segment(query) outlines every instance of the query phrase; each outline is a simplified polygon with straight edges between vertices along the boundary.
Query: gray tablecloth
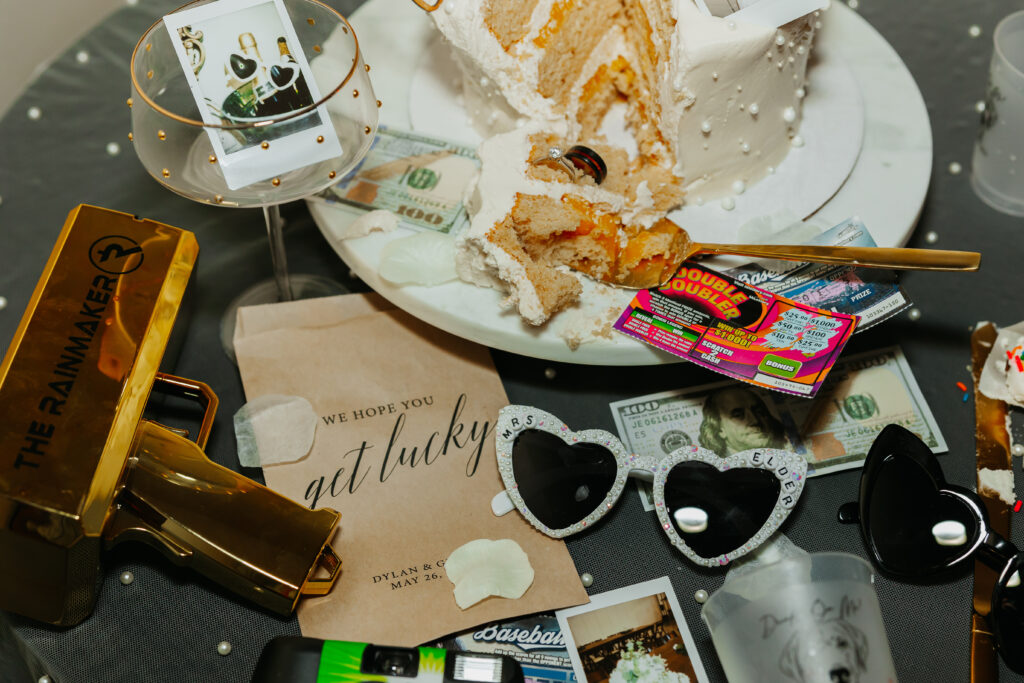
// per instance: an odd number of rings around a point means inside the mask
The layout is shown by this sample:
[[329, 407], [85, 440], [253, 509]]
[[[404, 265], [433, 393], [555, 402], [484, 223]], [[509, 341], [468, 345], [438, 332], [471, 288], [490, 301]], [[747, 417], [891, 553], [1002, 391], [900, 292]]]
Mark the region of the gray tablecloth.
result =
[[[177, 0], [142, 0], [121, 10], [76, 42], [28, 88], [0, 123], [0, 294], [8, 303], [0, 313], [0, 342], [8, 344], [68, 211], [79, 202], [101, 205], [190, 229], [198, 235], [203, 255], [198, 275], [198, 301], [175, 373], [210, 383], [222, 399], [208, 453], [213, 460], [237, 469], [231, 414], [244, 402], [237, 370], [219, 348], [219, 320], [228, 303], [249, 285], [272, 275], [260, 212], [204, 207], [164, 190], [145, 173], [128, 142], [128, 59], [135, 40], [150, 23], [177, 4]], [[910, 273], [902, 281], [922, 314], [916, 322], [905, 315], [854, 338], [849, 353], [900, 343], [951, 448], [941, 460], [949, 481], [969, 486], [974, 482], [973, 411], [954, 384], [967, 377], [969, 328], [979, 319], [1008, 324], [1024, 318], [1019, 290], [1021, 221], [996, 213], [975, 197], [969, 186], [970, 157], [978, 122], [975, 103], [983, 98], [993, 28], [1001, 16], [1024, 7], [1024, 0], [969, 2], [940, 0], [924, 3], [860, 0], [859, 10], [899, 52], [924, 93], [934, 132], [934, 163], [931, 188], [911, 246], [924, 246], [927, 231], [938, 233], [938, 247], [982, 250], [983, 271], [970, 275]], [[145, 546], [122, 546], [105, 557], [106, 579], [94, 615], [73, 629], [46, 628], [12, 616], [13, 627], [54, 680], [72, 682], [136, 682], [247, 681], [263, 644], [278, 634], [299, 634], [298, 623], [254, 609], [189, 571], [178, 570]], [[725, 680], [692, 596], [697, 589], [716, 590], [723, 580], [721, 571], [700, 571], [674, 551], [631, 491], [601, 525], [568, 542], [578, 569], [594, 575], [593, 593], [665, 575], [672, 579], [712, 681]], [[879, 578], [876, 585], [900, 679], [907, 682], [968, 679], [968, 629], [972, 580], [966, 573], [941, 582], [915, 585]], [[510, 399], [551, 410], [571, 425], [613, 429], [609, 401], [709, 382], [718, 377], [688, 364], [649, 368], [600, 368], [556, 364], [493, 351]], [[783, 532], [808, 551], [864, 552], [857, 528], [837, 525], [836, 507], [857, 495], [858, 471], [812, 479]], [[365, 290], [323, 240], [302, 203], [284, 207], [291, 270], [332, 276], [353, 291]], [[217, 655], [217, 643], [226, 640], [234, 645], [230, 656]], [[126, 569], [134, 573], [135, 581], [126, 587], [117, 578]], [[951, 161], [963, 164], [962, 175], [948, 172]], [[1018, 523], [1012, 536], [1020, 546], [1024, 525]], [[982, 28], [978, 39], [968, 35], [971, 24]], [[14, 680], [15, 673], [0, 671], [0, 681]], [[118, 155], [107, 152], [111, 141], [121, 147]], [[338, 3], [348, 13], [360, 2]], [[90, 56], [84, 64], [75, 58], [82, 49]], [[27, 116], [37, 106], [39, 118]]]

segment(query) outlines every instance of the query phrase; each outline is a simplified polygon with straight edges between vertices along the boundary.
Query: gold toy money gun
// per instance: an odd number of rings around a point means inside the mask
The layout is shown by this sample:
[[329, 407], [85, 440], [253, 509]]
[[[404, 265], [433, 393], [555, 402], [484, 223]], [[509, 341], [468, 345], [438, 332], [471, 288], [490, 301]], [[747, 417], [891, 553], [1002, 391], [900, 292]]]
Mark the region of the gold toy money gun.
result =
[[[0, 368], [0, 608], [58, 625], [75, 625], [91, 613], [99, 591], [101, 550], [126, 540], [142, 540], [156, 547], [177, 564], [190, 566], [235, 592], [277, 613], [290, 614], [302, 595], [326, 595], [340, 572], [340, 561], [329, 544], [340, 515], [332, 509], [310, 510], [206, 458], [203, 451], [218, 403], [208, 386], [157, 372], [199, 251], [193, 233], [118, 212], [82, 205], [71, 211]], [[198, 401], [205, 413], [195, 441], [142, 416], [152, 390]]]

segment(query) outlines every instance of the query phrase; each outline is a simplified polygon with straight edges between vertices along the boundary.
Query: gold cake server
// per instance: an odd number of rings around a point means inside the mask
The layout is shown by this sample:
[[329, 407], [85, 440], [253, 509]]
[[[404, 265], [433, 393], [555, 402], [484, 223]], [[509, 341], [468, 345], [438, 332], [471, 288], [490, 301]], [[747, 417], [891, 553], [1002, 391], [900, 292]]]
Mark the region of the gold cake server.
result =
[[671, 258], [648, 259], [637, 264], [625, 264], [625, 269], [618, 264], [609, 271], [598, 273], [586, 263], [567, 264], [572, 268], [612, 286], [635, 290], [661, 287], [668, 283], [686, 260], [698, 255], [738, 255], [791, 261], [838, 264], [866, 267], [908, 270], [975, 271], [980, 267], [981, 254], [977, 252], [927, 249], [793, 245], [740, 245], [694, 242], [686, 231], [668, 219], [663, 219], [652, 228], [652, 232], [672, 235]]

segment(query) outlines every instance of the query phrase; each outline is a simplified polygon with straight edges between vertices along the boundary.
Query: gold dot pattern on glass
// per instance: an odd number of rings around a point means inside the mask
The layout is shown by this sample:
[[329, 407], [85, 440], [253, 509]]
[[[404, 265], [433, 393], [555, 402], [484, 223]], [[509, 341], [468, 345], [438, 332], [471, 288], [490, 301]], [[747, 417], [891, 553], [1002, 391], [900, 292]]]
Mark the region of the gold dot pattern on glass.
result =
[[133, 103], [133, 100], [130, 96], [128, 99], [127, 97], [126, 104], [130, 107], [132, 107]]
[[324, 136], [320, 135], [318, 137], [317, 135], [316, 141], [318, 144], [324, 142]]
[[382, 105], [382, 103], [380, 99], [376, 100], [376, 105], [379, 109]]
[[129, 141], [133, 141], [133, 133], [129, 131], [128, 136]]
[[261, 143], [261, 148], [265, 150], [266, 150], [270, 147], [269, 142], [265, 141]]
[[308, 18], [307, 21], [310, 26], [311, 26], [315, 25], [316, 21], [312, 18]]
[[371, 69], [370, 65], [368, 64], [364, 64], [364, 68], [366, 72], [369, 72]]
[[157, 135], [158, 139], [162, 140], [166, 140], [166, 135], [165, 131], [161, 129], [157, 131]]
[[370, 134], [371, 130], [371, 127], [369, 126], [365, 126], [364, 131], [365, 134]]
[[318, 53], [320, 53], [322, 50], [321, 46], [318, 45], [314, 45], [313, 48], [314, 51]]
[[336, 176], [336, 172], [332, 170], [332, 171], [329, 172], [328, 176], [330, 179], [334, 179]]
[[162, 172], [162, 176], [166, 178], [170, 177], [170, 173], [169, 169], [163, 167]]
[[275, 187], [276, 187], [280, 186], [281, 182], [281, 180], [280, 179], [276, 177], [272, 179], [271, 184]]
[[147, 79], [152, 79], [154, 75], [154, 74], [153, 70], [149, 70], [146, 75], [147, 77]]
[[219, 204], [224, 202], [224, 198], [223, 196], [218, 194], [214, 198], [215, 202]]
[[354, 89], [353, 92], [353, 97], [356, 98], [359, 96], [359, 92], [358, 89]]
[[216, 163], [217, 159], [218, 158], [214, 155], [213, 154], [209, 155], [208, 160], [210, 164]]

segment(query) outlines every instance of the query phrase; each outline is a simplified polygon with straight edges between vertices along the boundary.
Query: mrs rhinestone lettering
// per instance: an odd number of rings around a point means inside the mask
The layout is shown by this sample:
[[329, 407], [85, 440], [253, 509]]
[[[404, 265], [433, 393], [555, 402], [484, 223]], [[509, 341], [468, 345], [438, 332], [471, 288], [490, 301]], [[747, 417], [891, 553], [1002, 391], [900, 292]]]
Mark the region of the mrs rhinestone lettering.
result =
[[431, 431], [423, 443], [411, 446], [403, 443], [402, 433], [405, 428], [408, 411], [433, 404], [434, 396], [411, 399], [332, 414], [320, 417], [326, 425], [334, 425], [351, 421], [396, 414], [389, 438], [378, 464], [373, 462], [380, 449], [364, 440], [361, 444], [341, 454], [340, 459], [345, 463], [337, 468], [333, 474], [319, 477], [310, 482], [305, 491], [304, 500], [315, 510], [323, 497], [336, 498], [344, 493], [355, 494], [370, 474], [374, 472], [379, 483], [384, 484], [399, 467], [415, 468], [420, 465], [430, 466], [443, 456], [458, 454], [466, 456], [465, 477], [473, 477], [476, 473], [482, 452], [494, 428], [491, 422], [474, 420], [469, 425], [462, 416], [468, 401], [466, 393], [458, 396], [452, 408], [450, 420], [442, 429]]
[[57, 427], [51, 416], [62, 416], [65, 405], [72, 394], [83, 363], [95, 340], [105, 313], [117, 286], [118, 276], [97, 275], [93, 278], [90, 288], [84, 292], [79, 310], [72, 318], [66, 339], [67, 344], [53, 364], [51, 372], [52, 378], [43, 388], [44, 392], [37, 405], [40, 416], [38, 420], [32, 420], [26, 428], [23, 444], [16, 454], [14, 467], [19, 469], [23, 467], [38, 468], [47, 454], [47, 448], [54, 437]]

